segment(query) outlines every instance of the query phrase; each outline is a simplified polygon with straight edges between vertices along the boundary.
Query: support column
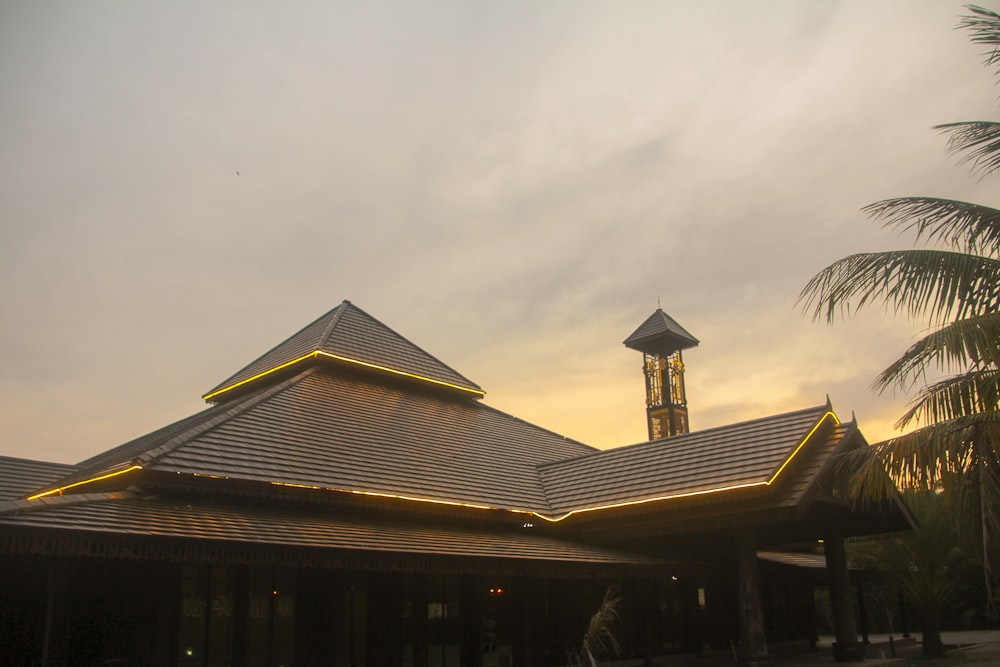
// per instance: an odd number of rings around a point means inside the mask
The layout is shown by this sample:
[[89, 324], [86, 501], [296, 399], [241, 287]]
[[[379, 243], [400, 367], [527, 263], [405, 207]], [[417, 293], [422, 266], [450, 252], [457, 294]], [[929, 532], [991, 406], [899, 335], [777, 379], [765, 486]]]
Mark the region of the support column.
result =
[[898, 599], [900, 614], [900, 620], [902, 634], [903, 638], [909, 638], [910, 634], [908, 628], [905, 599], [902, 588], [898, 588]]
[[461, 625], [460, 636], [460, 661], [463, 667], [478, 667], [482, 664], [483, 648], [483, 626], [484, 622], [482, 604], [487, 586], [477, 576], [468, 575], [459, 577], [460, 621]]
[[862, 639], [862, 643], [866, 645], [870, 645], [870, 640], [868, 632], [866, 605], [864, 599], [864, 587], [863, 582], [859, 581], [857, 588], [858, 616], [859, 616], [860, 631]]
[[67, 657], [65, 650], [65, 629], [68, 613], [66, 606], [69, 601], [69, 597], [66, 593], [68, 578], [66, 568], [57, 560], [53, 559], [49, 564], [49, 569], [47, 577], [46, 602], [46, 610], [41, 659], [40, 664], [44, 667], [57, 667], [66, 663]]
[[737, 665], [751, 667], [771, 666], [774, 662], [768, 652], [765, 630], [757, 559], [756, 534], [752, 526], [740, 526], [734, 531], [739, 593], [740, 648]]
[[429, 643], [428, 620], [428, 588], [427, 575], [423, 573], [415, 573], [412, 577], [413, 584], [412, 593], [413, 650], [413, 661], [414, 667], [426, 667], [429, 663], [429, 656], [428, 647]]
[[824, 543], [835, 637], [835, 641], [832, 648], [835, 662], [860, 661], [864, 659], [864, 647], [857, 639], [857, 628], [851, 596], [849, 576], [842, 527], [833, 521], [828, 528]]

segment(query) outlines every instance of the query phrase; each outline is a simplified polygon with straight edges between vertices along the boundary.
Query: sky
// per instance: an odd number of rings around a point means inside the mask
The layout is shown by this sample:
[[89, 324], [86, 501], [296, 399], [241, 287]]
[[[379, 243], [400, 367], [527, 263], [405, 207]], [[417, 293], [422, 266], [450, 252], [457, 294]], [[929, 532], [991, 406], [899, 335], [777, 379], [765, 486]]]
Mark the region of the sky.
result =
[[795, 301], [811, 275], [848, 253], [913, 246], [913, 239], [873, 223], [858, 209], [876, 200], [905, 195], [942, 196], [998, 205], [994, 183], [972, 178], [931, 126], [942, 122], [996, 118], [999, 92], [980, 52], [956, 26], [964, 7], [940, 0], [503, 1], [97, 2], [0, 1], [0, 455], [74, 463], [204, 408], [200, 395], [346, 298], [486, 389], [486, 404], [602, 449], [646, 439], [641, 358], [621, 343], [659, 305], [702, 342], [684, 355], [693, 430], [819, 405], [829, 397], [841, 418], [855, 417], [871, 442], [889, 436], [908, 399], [904, 393], [872, 394], [869, 384], [928, 325], [894, 318], [877, 308], [831, 326], [812, 321]]

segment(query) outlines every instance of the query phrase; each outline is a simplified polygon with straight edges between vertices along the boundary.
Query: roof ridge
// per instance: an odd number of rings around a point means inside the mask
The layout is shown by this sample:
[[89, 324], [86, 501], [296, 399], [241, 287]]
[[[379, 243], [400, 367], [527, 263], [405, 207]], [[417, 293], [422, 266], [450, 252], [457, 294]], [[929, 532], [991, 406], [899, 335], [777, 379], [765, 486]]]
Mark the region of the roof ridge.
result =
[[559, 437], [568, 442], [590, 448], [593, 451], [586, 454], [595, 453], [606, 450], [601, 450], [593, 446], [547, 428], [541, 426], [517, 416], [484, 403], [478, 402], [481, 407], [503, 416], [507, 416], [515, 420], [532, 427], [540, 431]]
[[[835, 440], [831, 445], [830, 455], [821, 464], [809, 482], [797, 493], [797, 501], [799, 505], [799, 511], [804, 513], [807, 504], [806, 500], [815, 493], [819, 485], [829, 472], [843, 453], [845, 448], [855, 436], [861, 439], [862, 446], [867, 442], [856, 421], [846, 422], [842, 421], [832, 429], [828, 437]], [[842, 433], [837, 437], [838, 428]]]
[[[261, 392], [250, 394], [230, 404], [215, 406], [193, 416], [206, 418], [196, 420], [158, 444], [152, 444], [148, 447], [129, 454], [123, 453], [124, 458], [116, 458], [101, 462], [101, 455], [92, 458], [98, 459], [98, 463], [88, 466], [77, 466], [68, 474], [46, 484], [42, 488], [58, 488], [84, 480], [90, 479], [104, 472], [124, 469], [131, 465], [138, 465], [145, 467], [152, 461], [174, 449], [184, 441], [234, 417], [285, 388], [314, 369], [308, 368], [298, 374]], [[140, 440], [152, 434], [135, 439]]]
[[[546, 428], [484, 403], [478, 402], [478, 407], [487, 410], [504, 417], [508, 417], [534, 429], [561, 438], [567, 442], [592, 449], [592, 451], [565, 459], [558, 459], [541, 464], [536, 464], [531, 467], [538, 488], [545, 503], [547, 515], [556, 511], [544, 480], [541, 475], [540, 467], [549, 463], [554, 463], [565, 460], [572, 460], [602, 451], [592, 446], [562, 434]], [[537, 510], [532, 510], [539, 516], [543, 515]]]
[[322, 335], [319, 338], [316, 350], [322, 349], [339, 323], [348, 307], [353, 307], [360, 310], [345, 298], [340, 305], [335, 308], [337, 312], [331, 319]]
[[[312, 327], [326, 318], [334, 316], [330, 319], [339, 319], [340, 313], [334, 312], [343, 309], [343, 302], [335, 307], [325, 312], [320, 316], [314, 319], [287, 338], [274, 345], [219, 383], [203, 394], [202, 398], [207, 400], [211, 397], [240, 384], [237, 380], [242, 374], [289, 344], [289, 342], [297, 339]], [[310, 352], [314, 352], [321, 347], [322, 337], [310, 345]]]
[[480, 386], [458, 371], [408, 338], [401, 335], [393, 328], [384, 323], [356, 305], [345, 300], [350, 305], [353, 310], [362, 315], [375, 324], [385, 329], [433, 361], [452, 372], [463, 380], [466, 384], [466, 388], [475, 390], [484, 394]]

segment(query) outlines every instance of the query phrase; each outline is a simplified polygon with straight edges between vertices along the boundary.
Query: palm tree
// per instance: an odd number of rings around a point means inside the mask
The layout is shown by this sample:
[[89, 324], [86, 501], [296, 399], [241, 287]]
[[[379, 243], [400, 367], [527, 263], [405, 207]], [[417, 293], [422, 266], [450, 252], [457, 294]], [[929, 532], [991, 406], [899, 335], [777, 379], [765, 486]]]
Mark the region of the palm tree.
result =
[[606, 589], [602, 602], [589, 621], [587, 630], [579, 647], [571, 657], [571, 664], [581, 667], [598, 667], [598, 658], [606, 654], [619, 654], [619, 644], [615, 635], [615, 625], [620, 617], [619, 609], [622, 602], [618, 587], [611, 586]]
[[[872, 387], [880, 393], [891, 387], [917, 392], [896, 424], [899, 430], [916, 429], [876, 444], [844, 462], [851, 471], [850, 492], [871, 499], [893, 492], [894, 485], [913, 490], [946, 490], [954, 493], [953, 501], [965, 513], [977, 516], [987, 597], [987, 612], [994, 612], [989, 536], [1000, 532], [1000, 210], [968, 202], [928, 197], [904, 197], [875, 202], [862, 210], [888, 227], [912, 234], [927, 247], [905, 250], [855, 254], [836, 261], [813, 277], [803, 289], [798, 300], [814, 318], [830, 321], [876, 303], [897, 314], [928, 323], [931, 329], [876, 378]], [[940, 125], [934, 128], [948, 135], [948, 151], [960, 154], [975, 176], [986, 177], [1000, 170], [1000, 122], [972, 121]], [[1000, 13], [970, 5], [959, 26], [971, 33], [972, 43], [986, 45], [985, 64], [1000, 66]], [[942, 377], [928, 383], [927, 376], [937, 373]]]
[[906, 500], [920, 522], [920, 529], [907, 536], [855, 542], [850, 545], [852, 559], [879, 573], [888, 581], [894, 584], [919, 613], [922, 633], [922, 653], [927, 656], [943, 654], [944, 650], [941, 634], [942, 623], [947, 607], [963, 586], [970, 562], [962, 550], [944, 497], [935, 492], [907, 494]]

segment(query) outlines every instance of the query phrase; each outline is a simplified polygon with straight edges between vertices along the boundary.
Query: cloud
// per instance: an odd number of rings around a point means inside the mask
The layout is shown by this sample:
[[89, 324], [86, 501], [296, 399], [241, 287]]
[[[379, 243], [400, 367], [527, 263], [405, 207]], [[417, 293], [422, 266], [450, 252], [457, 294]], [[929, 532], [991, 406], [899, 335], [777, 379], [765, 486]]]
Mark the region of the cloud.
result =
[[645, 437], [637, 362], [620, 342], [660, 302], [704, 343], [689, 355], [692, 422], [696, 428], [819, 403], [830, 393], [837, 407], [883, 423], [902, 397], [873, 399], [866, 383], [904, 345], [913, 329], [879, 315], [830, 327], [810, 324], [795, 308], [796, 294], [815, 271], [849, 252], [911, 244], [867, 220], [857, 210], [867, 202], [901, 194], [937, 194], [990, 202], [993, 191], [953, 164], [931, 124], [995, 113], [991, 75], [955, 24], [960, 7], [934, 2], [577, 2], [480, 4], [442, 1], [426, 3], [300, 3], [289, 9], [232, 2], [110, 5], [83, 10], [77, 3], [16, 4], [0, 10], [0, 141], [0, 306], [5, 314], [0, 419], [11, 426], [2, 452], [73, 462], [199, 408], [198, 394], [346, 297], [483, 385], [497, 406], [575, 438], [607, 446]]

